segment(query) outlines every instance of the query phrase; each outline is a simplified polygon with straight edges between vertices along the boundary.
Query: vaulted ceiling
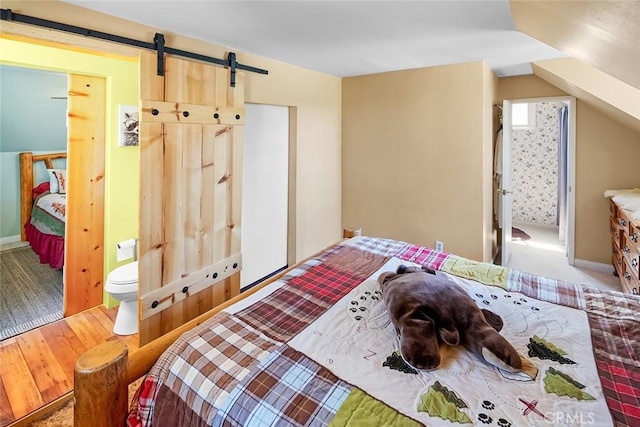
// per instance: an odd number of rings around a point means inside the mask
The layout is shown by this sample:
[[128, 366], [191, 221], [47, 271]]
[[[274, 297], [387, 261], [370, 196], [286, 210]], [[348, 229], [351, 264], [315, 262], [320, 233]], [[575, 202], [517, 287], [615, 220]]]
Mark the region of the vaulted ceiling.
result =
[[163, 30], [185, 35], [227, 47], [338, 76], [349, 76], [470, 61], [485, 60], [499, 77], [532, 73], [531, 62], [568, 56], [576, 58], [640, 90], [640, 2], [629, 0], [588, 1], [477, 0], [455, 1], [440, 0], [418, 1], [317, 1], [309, 0], [287, 1], [240, 1], [236, 0], [200, 1], [164, 1], [130, 0], [126, 2], [103, 0], [65, 0], [71, 3], [142, 23]]
[[566, 54], [582, 61], [640, 90], [640, 2], [624, 0], [620, 1], [525, 1], [511, 0], [510, 5], [515, 25], [518, 30], [562, 51]]

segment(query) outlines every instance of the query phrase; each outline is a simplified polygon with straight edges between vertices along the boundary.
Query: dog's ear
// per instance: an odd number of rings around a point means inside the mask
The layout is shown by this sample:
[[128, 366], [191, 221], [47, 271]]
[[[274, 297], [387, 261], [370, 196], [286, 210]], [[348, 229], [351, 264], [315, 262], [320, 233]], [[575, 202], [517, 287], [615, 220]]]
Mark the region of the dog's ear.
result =
[[378, 278], [378, 282], [381, 286], [397, 276], [397, 274], [393, 272], [383, 272]]
[[422, 270], [429, 274], [436, 275], [436, 271], [435, 270], [428, 267], [424, 265], [422, 265]]
[[400, 265], [397, 269], [396, 274], [400, 275], [402, 275], [400, 274], [421, 272], [422, 271], [420, 267], [408, 266], [404, 265]]
[[404, 265], [399, 265], [397, 269], [396, 274], [403, 274], [407, 271], [408, 267]]

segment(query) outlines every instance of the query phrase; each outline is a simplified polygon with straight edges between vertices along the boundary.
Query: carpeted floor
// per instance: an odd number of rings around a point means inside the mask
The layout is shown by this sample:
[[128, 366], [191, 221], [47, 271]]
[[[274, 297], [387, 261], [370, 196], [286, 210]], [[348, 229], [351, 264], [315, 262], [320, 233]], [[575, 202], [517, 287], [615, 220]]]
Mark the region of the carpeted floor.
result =
[[0, 251], [0, 341], [62, 318], [63, 314], [63, 277], [62, 270], [54, 270], [47, 264], [40, 264], [38, 257], [29, 246], [14, 248]]

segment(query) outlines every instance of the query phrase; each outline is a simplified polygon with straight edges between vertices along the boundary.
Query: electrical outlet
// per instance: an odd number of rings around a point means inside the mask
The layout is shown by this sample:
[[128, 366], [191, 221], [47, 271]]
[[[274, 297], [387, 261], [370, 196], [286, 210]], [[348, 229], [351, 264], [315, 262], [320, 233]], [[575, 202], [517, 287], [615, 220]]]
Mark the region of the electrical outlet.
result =
[[444, 251], [444, 243], [441, 241], [436, 241], [436, 245], [435, 248], [436, 250], [441, 252]]

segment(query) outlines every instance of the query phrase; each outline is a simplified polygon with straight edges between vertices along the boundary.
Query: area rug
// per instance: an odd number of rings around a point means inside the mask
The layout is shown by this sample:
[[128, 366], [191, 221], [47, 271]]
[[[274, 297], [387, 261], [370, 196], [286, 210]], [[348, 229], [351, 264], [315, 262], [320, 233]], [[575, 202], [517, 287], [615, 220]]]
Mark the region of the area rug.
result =
[[512, 227], [512, 240], [517, 241], [524, 241], [528, 240], [532, 237], [524, 231], [518, 228], [514, 227]]
[[0, 341], [63, 318], [63, 271], [53, 269], [47, 264], [41, 264], [37, 255], [28, 245], [0, 251]]
[[[73, 412], [74, 408], [74, 401], [72, 398], [68, 403], [45, 418], [32, 423], [30, 427], [73, 427], [74, 423], [74, 416]], [[129, 402], [132, 402], [137, 390], [140, 386], [144, 378], [143, 377], [130, 384], [128, 388], [129, 396]]]

